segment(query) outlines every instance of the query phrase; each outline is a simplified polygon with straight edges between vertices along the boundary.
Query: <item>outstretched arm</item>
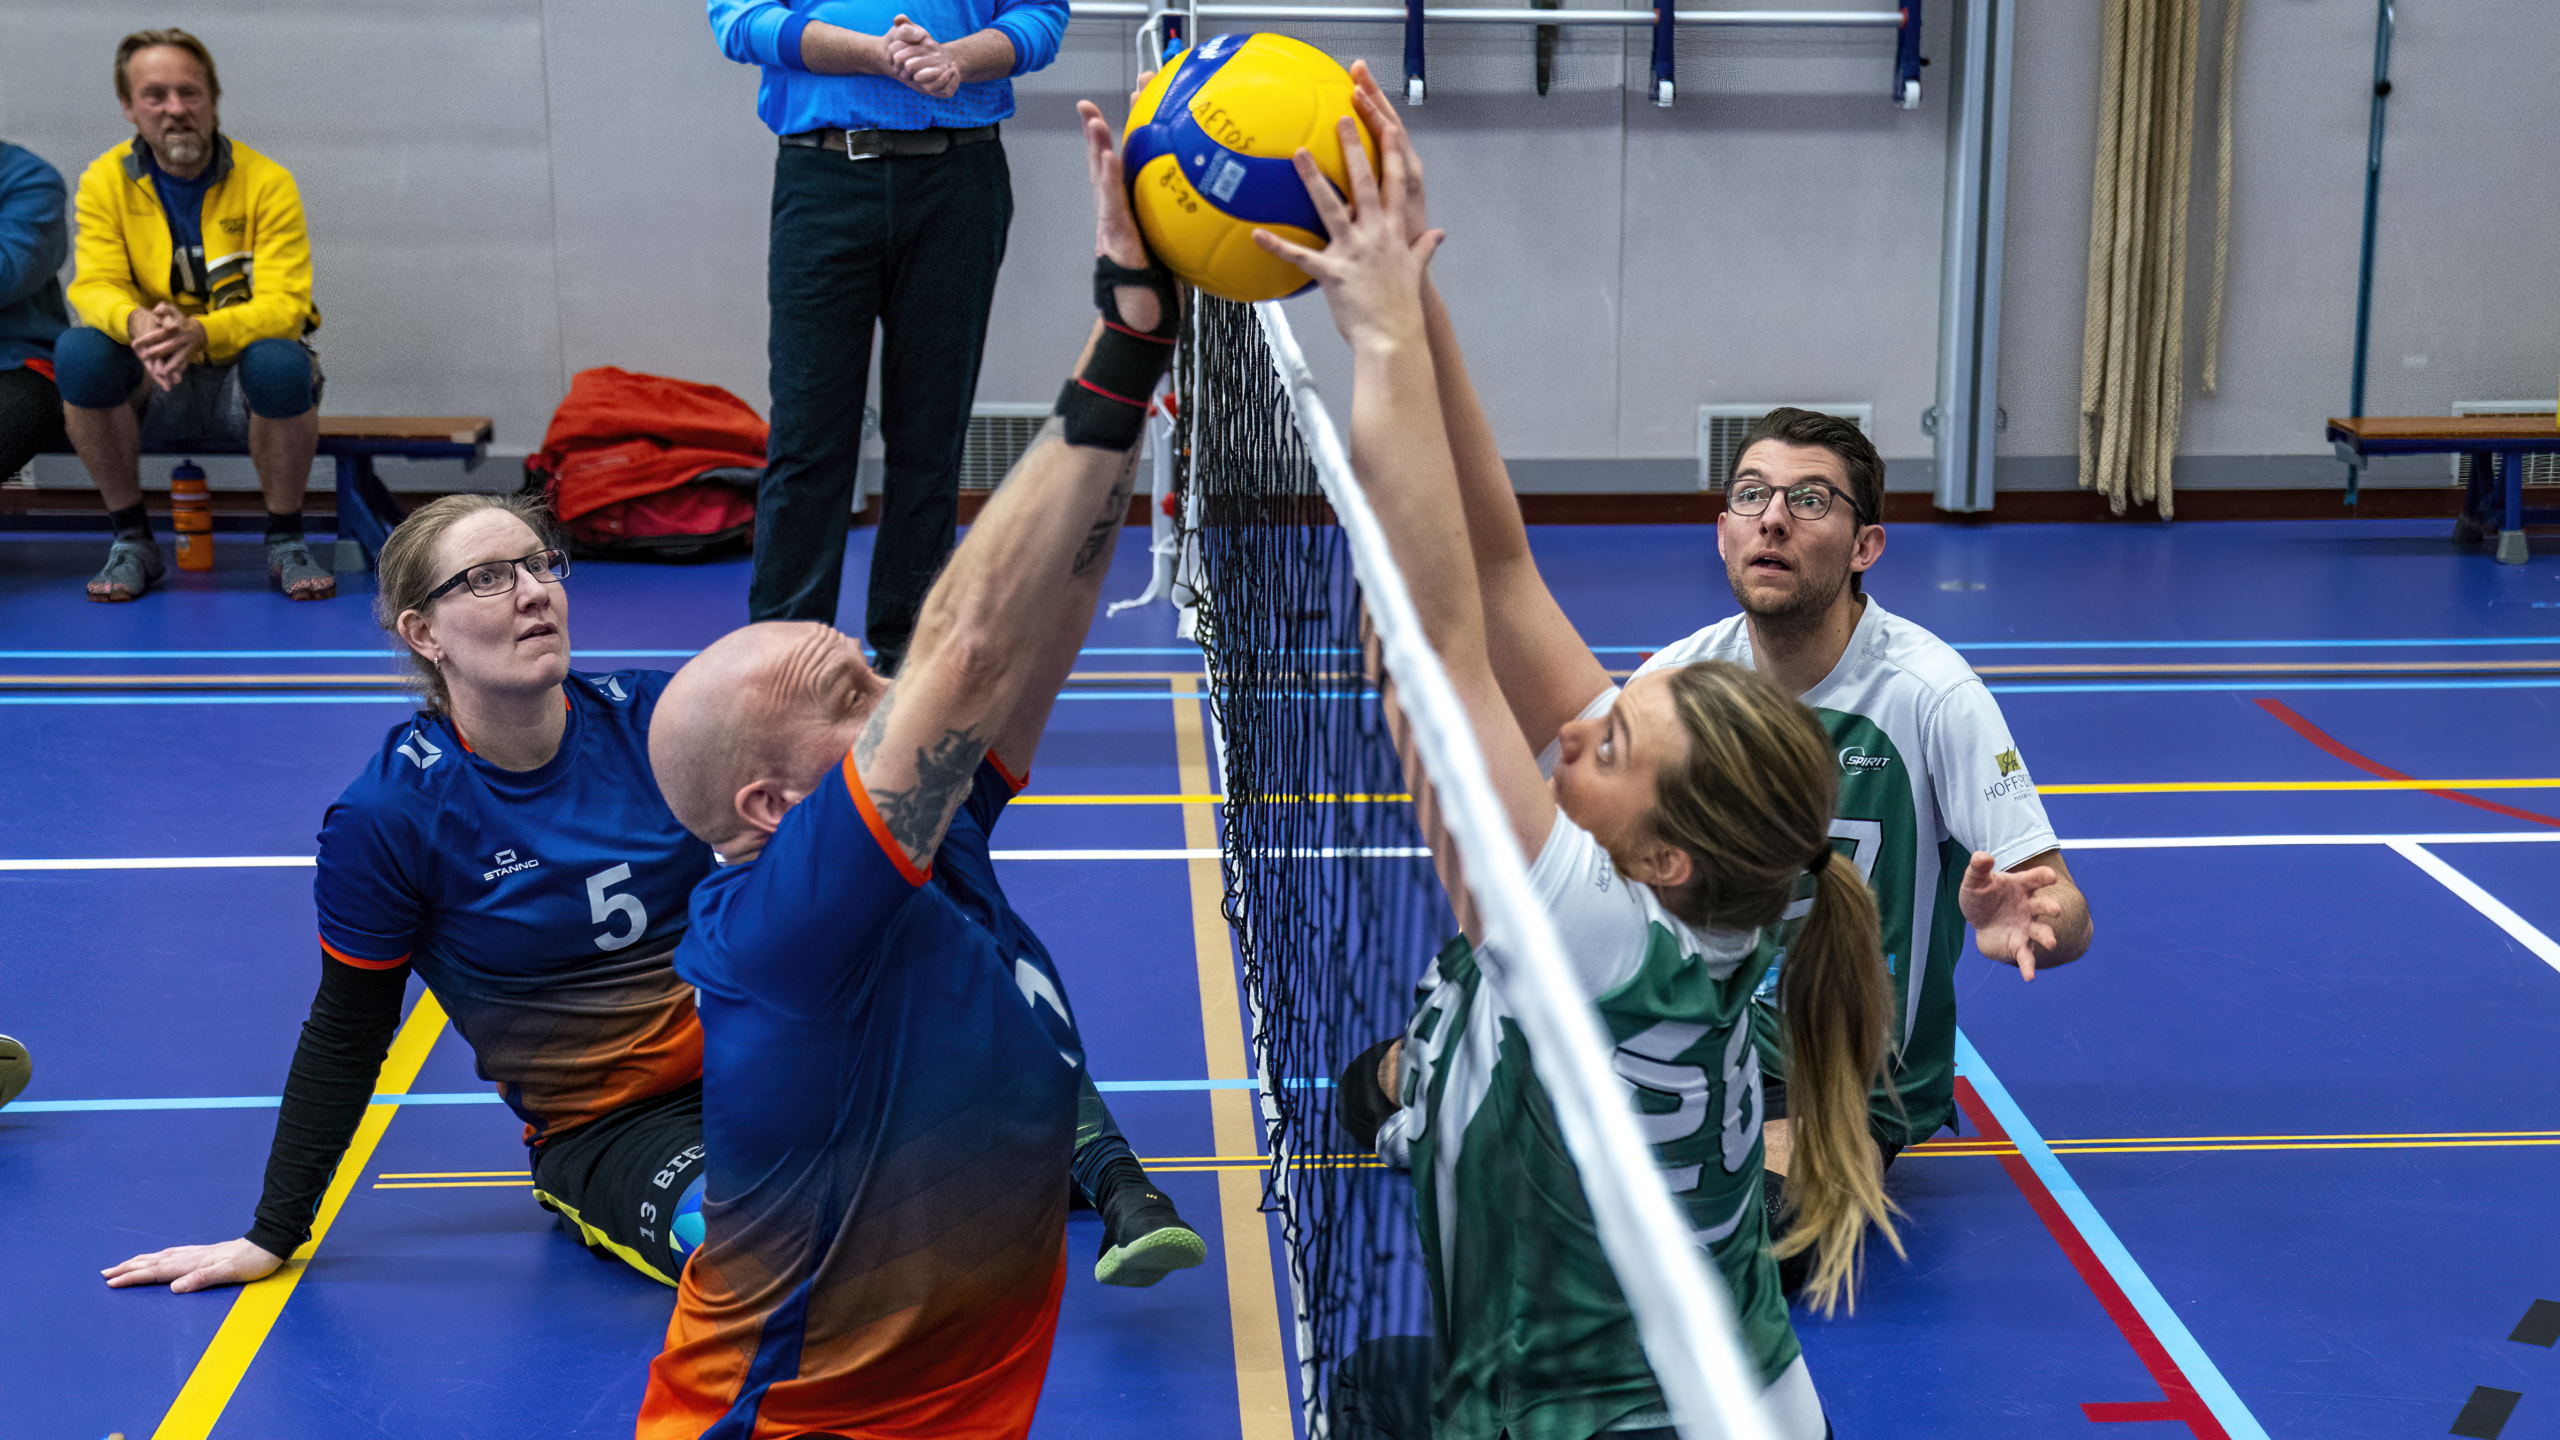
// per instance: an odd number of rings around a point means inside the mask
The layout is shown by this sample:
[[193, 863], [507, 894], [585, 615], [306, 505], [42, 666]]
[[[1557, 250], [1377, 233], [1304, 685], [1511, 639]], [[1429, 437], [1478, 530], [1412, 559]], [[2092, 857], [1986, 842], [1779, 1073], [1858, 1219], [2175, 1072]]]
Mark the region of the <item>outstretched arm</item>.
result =
[[[1256, 243], [1306, 270], [1322, 286], [1338, 327], [1354, 353], [1351, 460], [1404, 576], [1428, 641], [1438, 653], [1477, 734], [1494, 787], [1521, 845], [1534, 854], [1543, 845], [1556, 817], [1552, 797], [1495, 678], [1487, 647], [1486, 623], [1422, 312], [1422, 287], [1440, 232], [1407, 233], [1405, 166], [1410, 151], [1382, 148], [1384, 184], [1372, 175], [1349, 118], [1340, 122], [1356, 209], [1347, 208], [1302, 148], [1294, 161], [1331, 239], [1324, 251], [1312, 251], [1257, 229]], [[1450, 847], [1435, 845], [1435, 862], [1453, 896], [1464, 892]], [[1418, 796], [1426, 796], [1428, 778], [1407, 770]], [[1433, 812], [1426, 799], [1419, 806], [1427, 820]]]
[[[1152, 286], [1123, 284], [1114, 290], [1123, 332], [1096, 321], [1058, 410], [982, 511], [925, 600], [906, 664], [854, 747], [855, 766], [893, 837], [918, 867], [928, 863], [989, 748], [1016, 775], [1026, 769], [1056, 692], [1074, 661], [1126, 510], [1150, 377], [1127, 368], [1169, 361], [1170, 346], [1142, 335], [1166, 327], [1167, 306]], [[1116, 264], [1145, 258], [1120, 185], [1116, 147], [1097, 107], [1081, 102], [1105, 254]]]
[[2085, 953], [2094, 935], [2088, 906], [2057, 849], [2035, 855], [2004, 872], [1995, 871], [1991, 854], [1974, 852], [1959, 891], [1960, 910], [1976, 930], [1978, 948], [1985, 956], [2019, 969], [2022, 980], [2031, 982], [2038, 970], [2068, 963]]
[[[1027, 686], [1023, 703], [1004, 724], [990, 749], [1010, 775], [1027, 775], [1058, 692], [1078, 659], [1123, 529], [1134, 484], [1137, 448], [1131, 445], [1121, 479], [1090, 518], [1083, 542], [1075, 551], [1068, 580], [1058, 596], [1049, 629], [1038, 641], [1042, 667]], [[1115, 131], [1097, 108], [1088, 102], [1079, 105], [1096, 203], [1096, 254], [1124, 270], [1147, 271], [1154, 265], [1129, 208]], [[1157, 348], [1169, 362], [1177, 318], [1170, 278], [1159, 285], [1136, 284], [1115, 286], [1111, 296], [1123, 331], [1114, 341], [1124, 360], [1147, 363]], [[1091, 368], [1097, 341], [1089, 341], [1074, 373], [1085, 377]], [[1041, 438], [1065, 426], [1054, 416]], [[1125, 333], [1132, 329], [1150, 332], [1145, 340]], [[1125, 398], [1146, 402], [1150, 395], [1131, 395]]]
[[[1421, 298], [1430, 355], [1481, 595], [1488, 650], [1496, 677], [1529, 745], [1540, 749], [1613, 683], [1545, 585], [1530, 550], [1516, 495], [1491, 427], [1465, 366], [1449, 312], [1427, 274]], [[1428, 229], [1421, 163], [1394, 107], [1380, 91], [1364, 61], [1354, 64], [1355, 103], [1385, 153], [1400, 153], [1406, 182], [1404, 212], [1409, 233], [1417, 237]]]

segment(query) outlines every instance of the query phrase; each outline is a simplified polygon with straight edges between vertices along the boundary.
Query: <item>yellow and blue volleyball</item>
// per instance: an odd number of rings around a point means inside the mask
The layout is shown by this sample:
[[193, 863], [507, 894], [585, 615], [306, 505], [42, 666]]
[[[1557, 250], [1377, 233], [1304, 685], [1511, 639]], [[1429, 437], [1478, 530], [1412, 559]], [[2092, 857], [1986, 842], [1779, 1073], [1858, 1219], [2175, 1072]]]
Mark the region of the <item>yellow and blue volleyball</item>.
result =
[[1312, 283], [1301, 269], [1258, 248], [1250, 234], [1257, 227], [1311, 248], [1323, 248], [1329, 237], [1290, 157], [1304, 146], [1339, 193], [1348, 196], [1351, 185], [1337, 121], [1351, 116], [1373, 171], [1378, 161], [1377, 143], [1355, 116], [1352, 78], [1342, 66], [1316, 48], [1283, 35], [1218, 35], [1183, 52], [1159, 72], [1138, 98], [1125, 133], [1123, 158], [1135, 217], [1155, 257], [1180, 278], [1211, 294], [1246, 303], [1302, 292]]

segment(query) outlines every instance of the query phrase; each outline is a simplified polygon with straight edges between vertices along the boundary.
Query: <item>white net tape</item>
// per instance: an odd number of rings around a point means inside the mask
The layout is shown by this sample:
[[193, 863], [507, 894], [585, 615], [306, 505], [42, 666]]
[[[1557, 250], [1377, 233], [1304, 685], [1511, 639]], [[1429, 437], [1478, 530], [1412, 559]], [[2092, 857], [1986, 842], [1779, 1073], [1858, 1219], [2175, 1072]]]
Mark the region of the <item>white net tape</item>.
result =
[[1628, 1300], [1645, 1352], [1684, 1440], [1774, 1440], [1754, 1366], [1742, 1350], [1730, 1302], [1668, 1192], [1612, 1066], [1604, 1029], [1573, 977], [1549, 915], [1533, 898], [1526, 861], [1493, 790], [1476, 734], [1425, 634], [1375, 513], [1365, 498], [1285, 315], [1275, 302], [1254, 306], [1318, 478], [1345, 537], [1371, 619], [1484, 926], [1485, 946], [1501, 963], [1484, 968], [1521, 1027], [1583, 1184], [1605, 1255]]

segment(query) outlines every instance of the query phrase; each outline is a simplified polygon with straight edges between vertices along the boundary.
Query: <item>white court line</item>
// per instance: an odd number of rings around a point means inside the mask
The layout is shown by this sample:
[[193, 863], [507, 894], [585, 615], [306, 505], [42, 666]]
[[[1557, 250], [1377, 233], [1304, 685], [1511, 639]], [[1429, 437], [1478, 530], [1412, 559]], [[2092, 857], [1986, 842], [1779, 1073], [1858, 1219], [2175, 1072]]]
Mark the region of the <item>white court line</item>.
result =
[[2555, 970], [2560, 970], [2560, 945], [2458, 870], [2417, 843], [2402, 840], [2389, 847], [2431, 876]]
[[2175, 837], [2115, 837], [2062, 840], [2056, 843], [2064, 851], [2081, 850], [2292, 846], [2328, 846], [2430, 844], [2560, 843], [2560, 830], [2501, 832], [2458, 832], [2411, 834], [2296, 834]]
[[[2058, 847], [2066, 851], [2085, 850], [2293, 846], [2381, 846], [2390, 847], [2455, 844], [2560, 843], [2560, 831], [2161, 837], [2118, 837], [2062, 840]], [[311, 856], [209, 856], [187, 857], [0, 859], [0, 871], [85, 871], [309, 867], [317, 863]], [[1167, 848], [1163, 849], [1001, 849], [990, 852], [995, 859], [1021, 861], [1180, 861], [1221, 858], [1218, 849]], [[1412, 858], [1428, 853], [1420, 848], [1386, 847], [1353, 851], [1322, 849], [1297, 852], [1304, 858]]]

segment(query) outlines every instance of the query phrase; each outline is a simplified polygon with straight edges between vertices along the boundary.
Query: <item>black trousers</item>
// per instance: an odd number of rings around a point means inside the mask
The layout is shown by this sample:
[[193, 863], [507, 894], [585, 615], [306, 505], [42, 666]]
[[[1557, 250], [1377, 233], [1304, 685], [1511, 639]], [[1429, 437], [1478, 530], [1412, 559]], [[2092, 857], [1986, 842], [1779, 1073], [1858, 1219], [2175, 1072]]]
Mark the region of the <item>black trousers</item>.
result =
[[885, 456], [883, 508], [872, 561], [863, 635], [885, 658], [903, 657], [925, 594], [955, 542], [959, 470], [993, 296], [1014, 205], [1002, 142], [990, 140], [929, 155], [850, 160], [838, 150], [778, 148], [769, 237], [769, 357], [772, 406], [768, 464], [759, 492], [749, 619], [835, 620], [857, 468], [874, 325], [881, 330], [881, 427]]
[[0, 369], [0, 480], [11, 476], [36, 453], [61, 449], [67, 445], [62, 402], [53, 380], [21, 364]]

